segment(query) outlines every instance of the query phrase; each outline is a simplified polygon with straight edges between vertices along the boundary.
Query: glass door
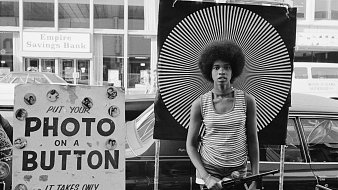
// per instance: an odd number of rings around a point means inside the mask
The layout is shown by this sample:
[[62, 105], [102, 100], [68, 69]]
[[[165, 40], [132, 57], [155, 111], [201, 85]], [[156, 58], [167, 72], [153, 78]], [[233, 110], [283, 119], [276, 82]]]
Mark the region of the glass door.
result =
[[89, 85], [89, 73], [90, 69], [89, 65], [90, 61], [88, 60], [77, 60], [77, 67], [76, 71], [78, 74], [78, 76], [76, 80], [77, 82], [77, 84], [82, 84]]
[[74, 78], [75, 78], [74, 73], [75, 70], [74, 59], [61, 59], [60, 64], [61, 71], [60, 75], [63, 79], [69, 83], [75, 84], [75, 82], [76, 82]]
[[60, 62], [60, 76], [69, 83], [76, 84], [82, 84], [89, 85], [90, 83], [90, 77], [89, 79], [90, 73], [90, 60], [86, 59], [61, 59]]

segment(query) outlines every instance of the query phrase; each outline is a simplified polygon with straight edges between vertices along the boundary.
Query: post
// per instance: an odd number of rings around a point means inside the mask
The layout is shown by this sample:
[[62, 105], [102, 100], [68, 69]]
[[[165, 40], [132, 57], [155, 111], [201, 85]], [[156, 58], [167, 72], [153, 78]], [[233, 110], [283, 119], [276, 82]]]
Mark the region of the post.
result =
[[159, 163], [160, 147], [160, 140], [156, 139], [155, 142], [155, 165], [154, 180], [154, 190], [158, 190], [159, 178]]
[[280, 156], [280, 170], [279, 185], [279, 190], [283, 190], [283, 186], [284, 172], [285, 155], [285, 149], [286, 145], [281, 145]]

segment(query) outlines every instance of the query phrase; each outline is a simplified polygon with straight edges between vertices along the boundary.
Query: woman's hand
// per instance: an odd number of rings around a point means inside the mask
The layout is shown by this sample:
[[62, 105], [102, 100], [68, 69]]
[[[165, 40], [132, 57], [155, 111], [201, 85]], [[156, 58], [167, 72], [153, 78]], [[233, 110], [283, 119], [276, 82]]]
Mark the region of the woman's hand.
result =
[[257, 181], [253, 181], [249, 187], [245, 184], [245, 189], [248, 190], [260, 190], [255, 187], [257, 187], [256, 182]]
[[219, 183], [221, 180], [215, 177], [211, 176], [210, 176], [206, 179], [205, 184], [208, 189], [215, 190], [221, 190], [222, 188], [222, 187], [221, 183]]

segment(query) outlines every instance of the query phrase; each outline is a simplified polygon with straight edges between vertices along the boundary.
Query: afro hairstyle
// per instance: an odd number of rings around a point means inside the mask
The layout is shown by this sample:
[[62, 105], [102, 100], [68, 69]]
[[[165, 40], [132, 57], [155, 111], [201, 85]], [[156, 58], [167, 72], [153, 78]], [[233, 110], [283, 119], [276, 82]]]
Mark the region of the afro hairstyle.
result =
[[212, 68], [215, 61], [221, 60], [221, 61], [229, 63], [231, 67], [232, 71], [232, 76], [230, 82], [232, 83], [235, 79], [237, 77], [242, 73], [244, 66], [245, 62], [245, 58], [244, 54], [241, 49], [238, 45], [231, 41], [226, 40], [224, 41], [214, 41], [207, 45], [201, 53], [198, 61], [198, 65], [200, 69], [202, 74], [208, 81], [213, 82], [212, 75]]

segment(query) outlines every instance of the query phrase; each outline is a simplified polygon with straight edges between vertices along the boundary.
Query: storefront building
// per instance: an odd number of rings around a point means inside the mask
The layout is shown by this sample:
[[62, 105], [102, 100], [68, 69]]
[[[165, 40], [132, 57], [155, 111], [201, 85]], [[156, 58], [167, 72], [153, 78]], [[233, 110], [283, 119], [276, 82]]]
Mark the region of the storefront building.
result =
[[[338, 63], [338, 0], [293, 0], [293, 6], [297, 7], [297, 28], [295, 61], [302, 62], [319, 62]], [[335, 77], [338, 78], [338, 72]]]
[[[50, 72], [56, 73], [70, 83], [75, 84], [100, 85], [111, 85], [124, 87], [127, 95], [138, 94], [156, 94], [157, 35], [158, 9], [159, 0], [0, 0], [0, 78], [10, 71], [27, 71]], [[329, 62], [338, 63], [338, 0], [271, 0], [265, 2], [274, 2], [285, 3], [297, 8], [297, 32], [295, 52], [295, 61], [310, 62]], [[214, 2], [244, 3], [239, 0], [215, 0]]]
[[27, 0], [0, 0], [0, 77], [11, 71], [53, 72], [65, 79], [68, 83], [75, 84], [98, 85], [111, 85], [124, 87], [127, 94], [156, 94], [156, 88], [157, 32], [158, 0]]

